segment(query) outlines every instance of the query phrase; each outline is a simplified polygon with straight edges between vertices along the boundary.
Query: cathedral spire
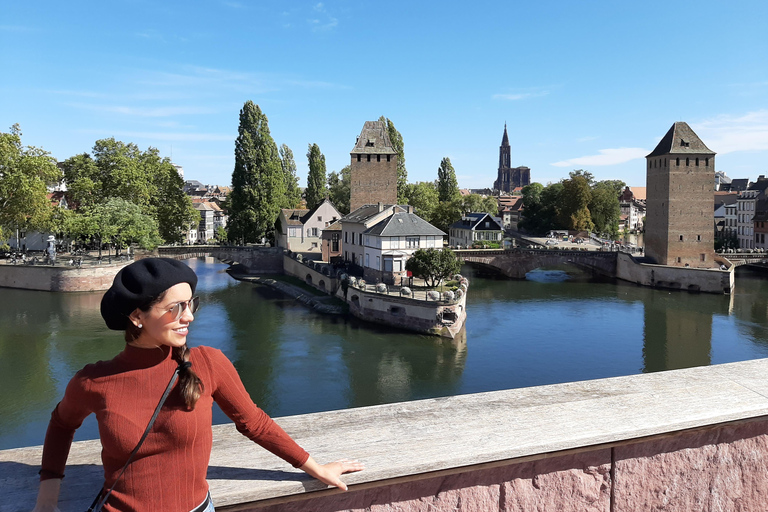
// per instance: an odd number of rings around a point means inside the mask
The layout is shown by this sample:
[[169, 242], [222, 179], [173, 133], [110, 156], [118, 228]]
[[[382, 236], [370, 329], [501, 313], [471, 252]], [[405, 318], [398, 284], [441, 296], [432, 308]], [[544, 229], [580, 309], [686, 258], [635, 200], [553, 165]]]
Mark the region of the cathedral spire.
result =
[[507, 147], [509, 146], [509, 142], [507, 132], [507, 126], [505, 122], [504, 128], [504, 132], [502, 141], [501, 146], [503, 147]]

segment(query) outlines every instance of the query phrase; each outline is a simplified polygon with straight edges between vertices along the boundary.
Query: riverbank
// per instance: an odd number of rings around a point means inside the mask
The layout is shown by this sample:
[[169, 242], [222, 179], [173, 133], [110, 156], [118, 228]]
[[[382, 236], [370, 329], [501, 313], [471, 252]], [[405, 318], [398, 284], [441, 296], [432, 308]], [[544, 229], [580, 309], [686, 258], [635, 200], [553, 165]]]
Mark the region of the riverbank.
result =
[[348, 313], [348, 308], [345, 303], [326, 294], [317, 295], [304, 289], [296, 284], [292, 284], [283, 280], [278, 280], [269, 276], [249, 274], [247, 268], [242, 265], [234, 264], [227, 269], [227, 273], [233, 278], [239, 281], [248, 282], [268, 286], [279, 291], [318, 312], [333, 315], [340, 315]]

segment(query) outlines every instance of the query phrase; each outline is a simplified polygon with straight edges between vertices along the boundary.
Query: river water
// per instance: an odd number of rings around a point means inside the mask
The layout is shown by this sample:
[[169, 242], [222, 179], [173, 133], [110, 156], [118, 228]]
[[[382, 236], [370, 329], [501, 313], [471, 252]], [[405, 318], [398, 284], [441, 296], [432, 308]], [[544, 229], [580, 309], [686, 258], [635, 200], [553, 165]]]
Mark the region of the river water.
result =
[[[566, 268], [534, 271], [526, 281], [511, 281], [478, 274], [467, 266], [462, 271], [470, 278], [466, 326], [461, 339], [456, 341], [384, 329], [352, 319], [321, 315], [264, 286], [235, 281], [224, 272], [226, 266], [209, 259], [187, 260], [200, 277], [198, 289], [202, 305], [190, 330], [189, 345], [205, 344], [222, 349], [234, 362], [253, 400], [274, 417], [426, 398], [634, 374], [768, 357], [768, 275], [740, 269], [737, 273], [735, 294], [722, 296], [653, 290], [621, 282], [597, 281]], [[98, 312], [101, 293], [62, 294], [6, 289], [0, 291], [0, 449], [42, 444], [50, 412], [61, 397], [68, 381], [84, 364], [113, 357], [123, 348], [122, 334], [107, 330]], [[76, 440], [97, 438], [96, 423], [92, 415], [77, 432]], [[218, 409], [214, 414], [216, 424], [228, 421]]]

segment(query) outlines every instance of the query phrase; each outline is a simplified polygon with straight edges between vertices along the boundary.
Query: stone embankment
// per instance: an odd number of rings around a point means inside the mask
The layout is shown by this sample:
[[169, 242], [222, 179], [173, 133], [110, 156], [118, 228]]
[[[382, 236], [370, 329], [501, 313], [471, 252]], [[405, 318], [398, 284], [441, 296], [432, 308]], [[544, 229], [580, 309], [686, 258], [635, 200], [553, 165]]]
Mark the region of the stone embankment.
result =
[[325, 295], [319, 296], [310, 293], [297, 286], [281, 281], [276, 280], [265, 276], [253, 275], [247, 274], [247, 270], [241, 266], [235, 265], [227, 270], [228, 274], [235, 279], [242, 281], [265, 285], [277, 290], [305, 305], [321, 313], [328, 314], [344, 314], [347, 308], [337, 300], [330, 296]]

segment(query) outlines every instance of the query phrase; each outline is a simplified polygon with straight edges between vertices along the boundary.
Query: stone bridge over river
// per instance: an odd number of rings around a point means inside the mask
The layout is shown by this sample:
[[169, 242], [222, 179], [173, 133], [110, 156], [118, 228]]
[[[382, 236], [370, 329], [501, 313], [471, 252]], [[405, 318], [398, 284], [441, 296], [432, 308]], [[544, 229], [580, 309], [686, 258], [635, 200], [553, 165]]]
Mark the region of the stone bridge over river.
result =
[[210, 256], [229, 264], [238, 263], [244, 265], [252, 273], [275, 274], [283, 273], [282, 257], [285, 249], [278, 247], [246, 246], [245, 247], [209, 245], [191, 245], [189, 246], [164, 246], [158, 248], [158, 256], [181, 259]]
[[603, 275], [616, 278], [617, 258], [617, 252], [537, 249], [525, 249], [517, 248], [504, 250], [455, 250], [454, 252], [466, 262], [472, 264], [494, 269], [511, 278], [523, 279], [527, 273], [537, 268], [568, 264]]

